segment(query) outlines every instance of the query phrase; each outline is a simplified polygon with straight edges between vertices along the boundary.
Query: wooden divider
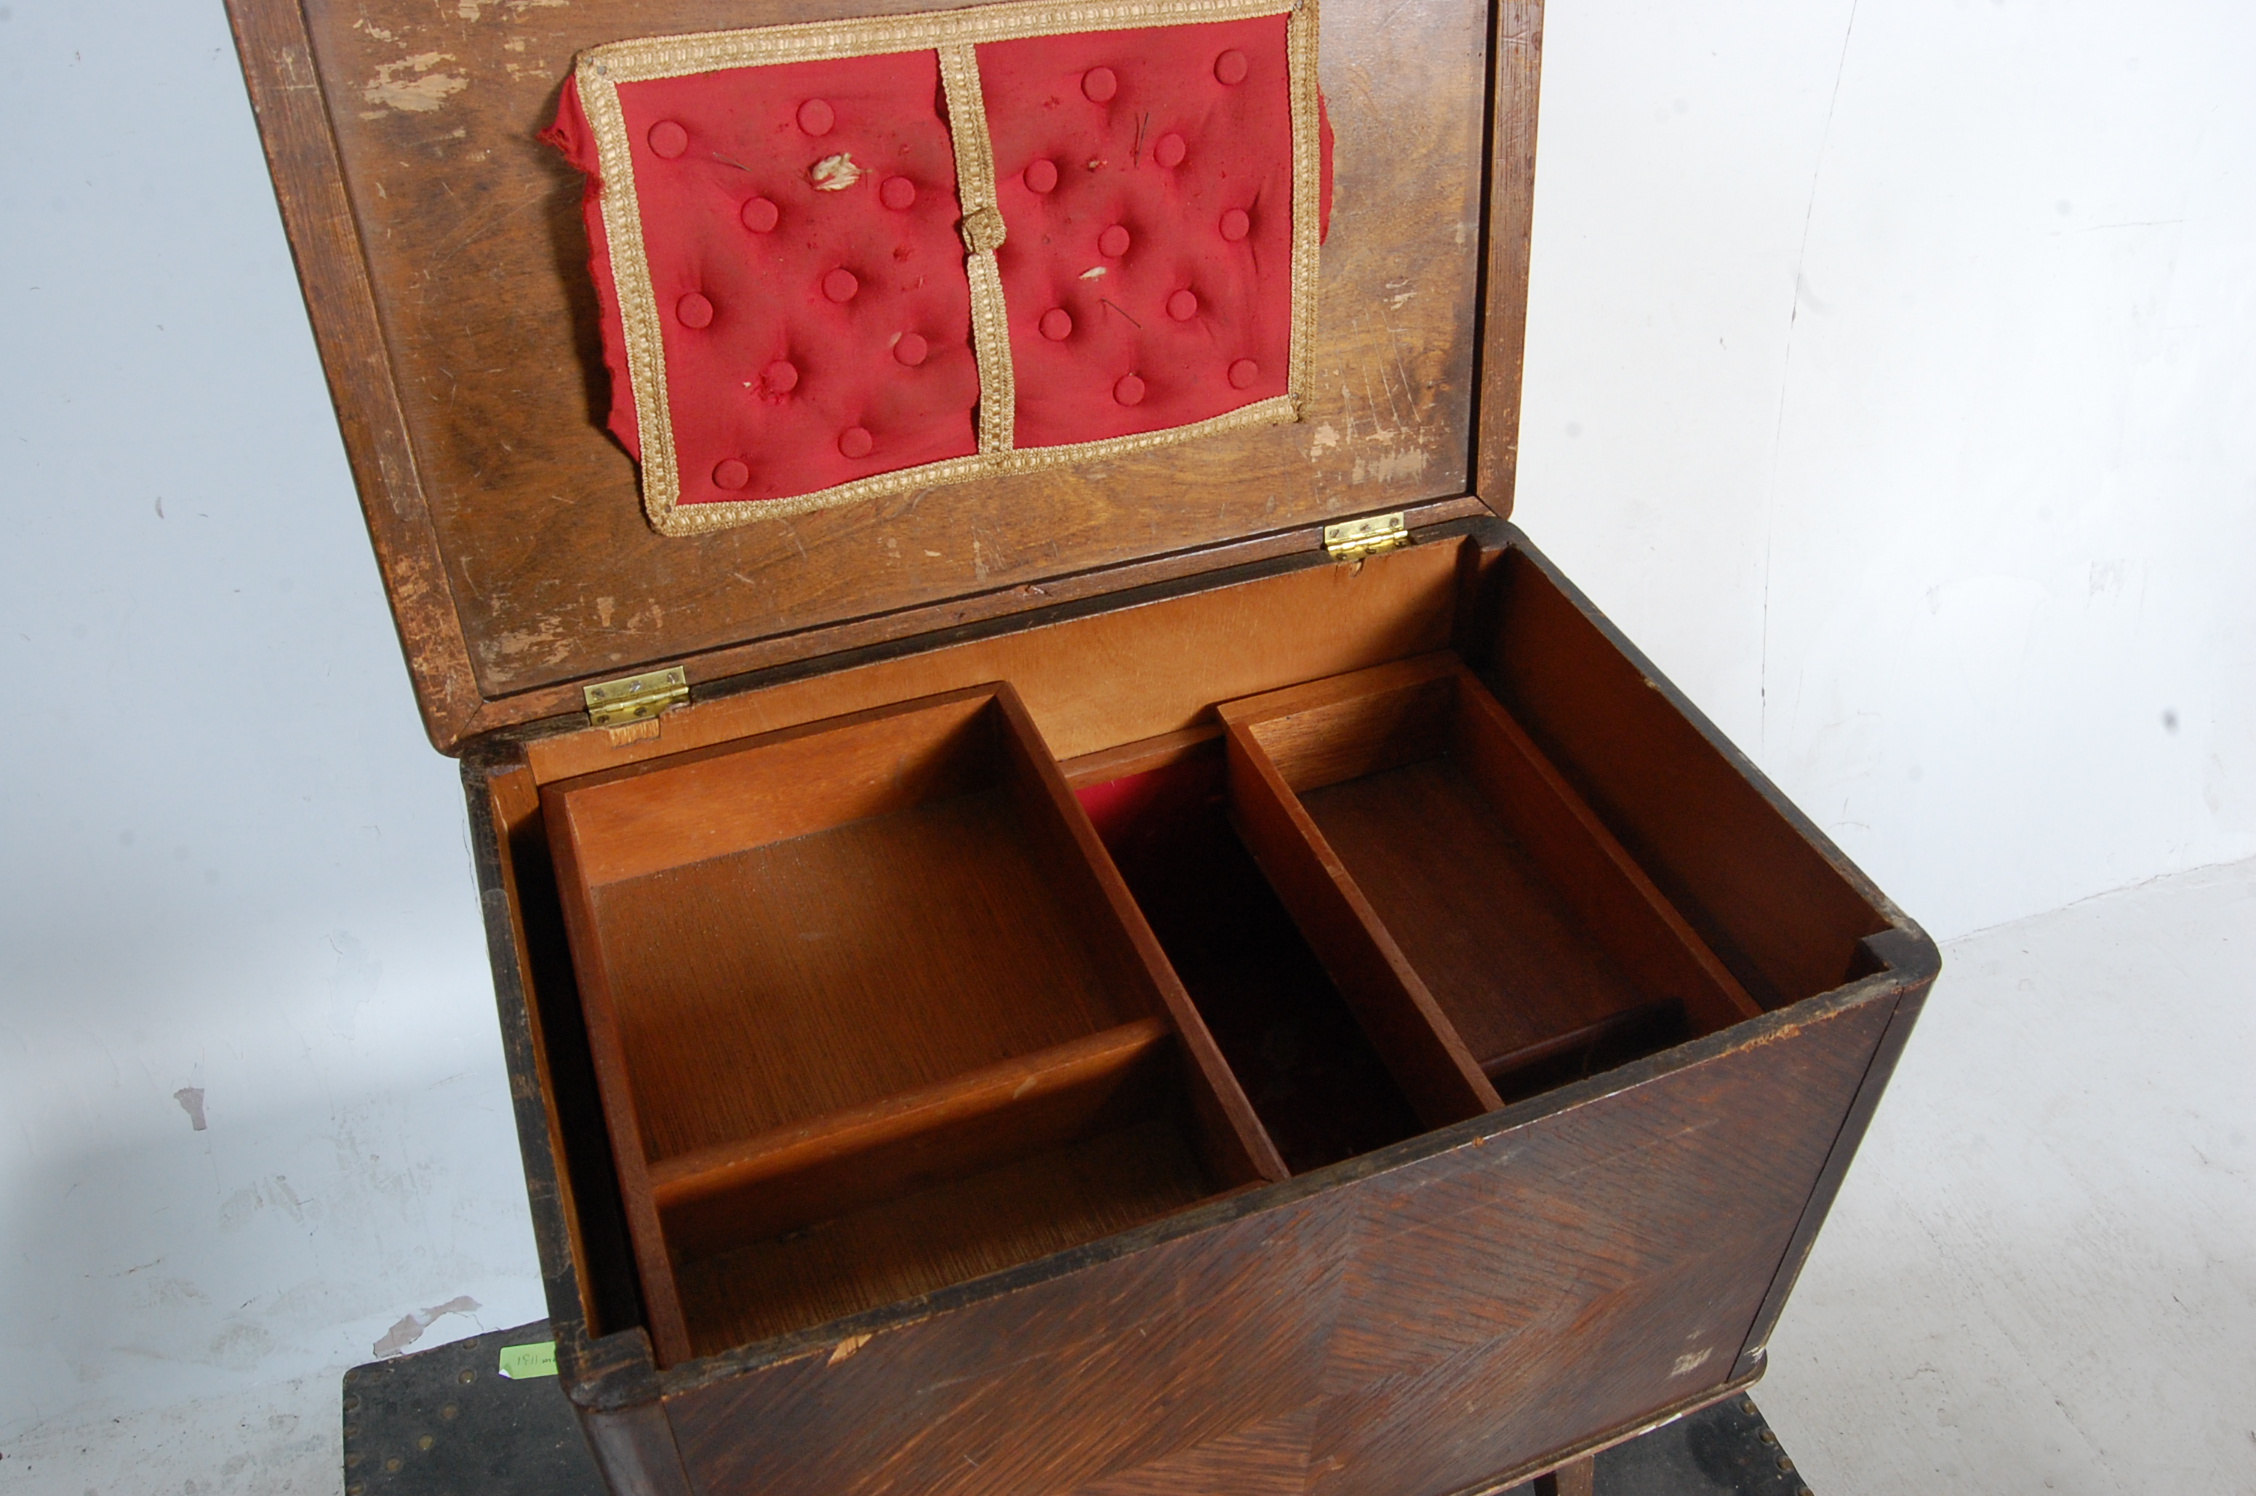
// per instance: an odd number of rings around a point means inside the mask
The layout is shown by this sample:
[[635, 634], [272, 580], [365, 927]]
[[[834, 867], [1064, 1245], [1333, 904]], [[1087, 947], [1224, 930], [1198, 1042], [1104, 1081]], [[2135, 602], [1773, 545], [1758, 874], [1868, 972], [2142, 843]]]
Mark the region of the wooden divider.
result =
[[912, 1189], [973, 1174], [1024, 1151], [1075, 1141], [1147, 1112], [1174, 1037], [1167, 1021], [1154, 1016], [807, 1123], [659, 1161], [651, 1170], [652, 1191], [670, 1246], [677, 1253], [700, 1257], [807, 1225]]
[[1758, 1006], [1522, 729], [1469, 671], [1459, 665], [1453, 675], [1458, 705], [1450, 747], [1587, 927], [1606, 932], [1609, 952], [1645, 989], [1670, 993], [1686, 1003], [1694, 1030], [1705, 1033], [1762, 1013]]

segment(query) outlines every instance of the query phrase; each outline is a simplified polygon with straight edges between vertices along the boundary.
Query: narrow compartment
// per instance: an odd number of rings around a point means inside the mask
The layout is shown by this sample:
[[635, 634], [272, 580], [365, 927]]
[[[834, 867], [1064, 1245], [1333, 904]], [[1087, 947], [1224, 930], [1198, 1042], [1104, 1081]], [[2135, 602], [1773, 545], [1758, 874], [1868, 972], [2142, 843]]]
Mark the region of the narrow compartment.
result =
[[1279, 691], [1219, 708], [1229, 736], [1232, 807], [1255, 853], [1428, 1120], [1449, 1120], [1757, 1014], [1757, 1007], [1501, 707], [1453, 655], [1436, 655]]
[[1069, 761], [1061, 767], [1289, 1169], [1297, 1174], [1407, 1138], [1420, 1131], [1420, 1119], [1229, 822], [1224, 753], [1218, 727], [1176, 733]]
[[[668, 1363], [998, 1269], [1285, 1170], [1011, 691], [992, 685], [548, 786], [543, 803], [654, 1340]], [[1025, 1220], [981, 1202], [1004, 1176]]]

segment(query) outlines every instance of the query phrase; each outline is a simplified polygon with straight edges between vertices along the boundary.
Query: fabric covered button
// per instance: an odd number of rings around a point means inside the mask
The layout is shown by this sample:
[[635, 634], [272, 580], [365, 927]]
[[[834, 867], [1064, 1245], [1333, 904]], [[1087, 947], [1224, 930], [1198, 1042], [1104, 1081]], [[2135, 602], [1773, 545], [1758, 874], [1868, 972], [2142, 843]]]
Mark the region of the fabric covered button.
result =
[[1243, 209], [1231, 208], [1222, 215], [1219, 225], [1220, 233], [1225, 240], [1236, 242], [1244, 240], [1250, 232], [1250, 217]]
[[1071, 315], [1062, 308], [1053, 308], [1043, 314], [1039, 321], [1039, 329], [1043, 336], [1052, 341], [1063, 341], [1072, 334], [1074, 324]]
[[1093, 102], [1103, 103], [1112, 99], [1118, 91], [1118, 79], [1111, 69], [1100, 66], [1089, 70], [1083, 75], [1082, 86], [1085, 96]]
[[717, 463], [712, 474], [714, 484], [725, 490], [741, 490], [749, 484], [750, 474], [748, 466], [740, 460], [732, 458]]
[[894, 356], [903, 366], [914, 367], [922, 365], [928, 356], [929, 346], [925, 338], [914, 332], [903, 333], [894, 346]]
[[697, 293], [690, 293], [680, 298], [677, 304], [677, 317], [683, 325], [695, 329], [705, 328], [713, 321], [714, 307], [706, 297]]
[[1153, 158], [1159, 166], [1171, 169], [1180, 165], [1187, 155], [1187, 144], [1180, 134], [1170, 133], [1161, 137], [1154, 147]]
[[1054, 161], [1045, 158], [1032, 161], [1022, 172], [1022, 180], [1029, 190], [1038, 194], [1046, 194], [1055, 189], [1058, 182], [1058, 171]]
[[1244, 81], [1248, 74], [1249, 66], [1247, 58], [1241, 51], [1230, 49], [1223, 52], [1217, 57], [1213, 71], [1217, 80], [1225, 85], [1234, 86]]
[[1144, 382], [1136, 374], [1127, 374], [1115, 383], [1113, 391], [1115, 400], [1121, 405], [1130, 406], [1140, 404], [1145, 397], [1146, 389]]
[[774, 202], [763, 197], [754, 197], [746, 202], [740, 211], [740, 219], [744, 226], [751, 231], [764, 234], [774, 231], [780, 219], [780, 210]]
[[688, 144], [687, 130], [675, 120], [662, 120], [652, 125], [647, 137], [650, 148], [656, 155], [664, 159], [675, 159], [683, 154]]
[[835, 113], [832, 106], [824, 100], [817, 98], [804, 101], [797, 112], [797, 123], [802, 131], [811, 136], [821, 136], [830, 133], [835, 124]]
[[794, 364], [785, 360], [779, 360], [769, 364], [762, 372], [762, 381], [767, 390], [776, 394], [785, 394], [795, 389], [800, 377], [799, 371]]
[[874, 447], [874, 440], [870, 432], [858, 425], [846, 429], [837, 440], [840, 453], [851, 460], [867, 457]]
[[1126, 254], [1130, 246], [1130, 233], [1124, 226], [1116, 224], [1107, 227], [1099, 234], [1098, 245], [1100, 253], [1111, 258], [1120, 258]]
[[880, 200], [885, 207], [897, 211], [903, 211], [913, 206], [917, 195], [915, 184], [906, 176], [895, 176], [887, 179], [880, 187]]
[[1186, 321], [1195, 316], [1200, 308], [1196, 294], [1187, 289], [1179, 289], [1169, 296], [1166, 303], [1166, 311], [1173, 320]]
[[853, 299], [859, 291], [859, 282], [852, 272], [841, 267], [832, 270], [825, 274], [821, 283], [823, 293], [831, 302], [843, 304]]
[[1241, 358], [1230, 364], [1227, 371], [1228, 380], [1233, 387], [1243, 389], [1250, 387], [1259, 376], [1259, 368], [1254, 360]]

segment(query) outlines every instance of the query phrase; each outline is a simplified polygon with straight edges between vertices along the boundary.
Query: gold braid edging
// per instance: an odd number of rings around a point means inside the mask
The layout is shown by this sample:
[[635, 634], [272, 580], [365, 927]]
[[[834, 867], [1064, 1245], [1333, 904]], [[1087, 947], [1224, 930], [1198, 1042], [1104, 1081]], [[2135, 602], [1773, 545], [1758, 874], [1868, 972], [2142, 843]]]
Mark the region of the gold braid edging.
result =
[[1311, 387], [1313, 351], [1317, 328], [1317, 287], [1319, 278], [1322, 201], [1320, 103], [1318, 89], [1318, 0], [1303, 0], [1287, 22], [1287, 39], [1292, 133], [1293, 207], [1288, 386], [1297, 421], [1300, 404]]
[[959, 42], [939, 48], [940, 69], [956, 160], [958, 198], [963, 211], [962, 231], [967, 250], [966, 271], [970, 287], [974, 355], [981, 385], [976, 429], [981, 454], [1008, 452], [1014, 446], [1015, 382], [1003, 289], [995, 251], [1004, 241], [1006, 227], [998, 206], [994, 164], [975, 49]]
[[644, 505], [651, 523], [663, 533], [679, 533], [668, 526], [680, 495], [680, 479], [666, 389], [663, 335], [643, 237], [626, 124], [614, 82], [583, 53], [576, 70], [581, 104], [597, 143], [601, 187], [599, 199], [627, 356], [629, 381], [636, 414]]
[[1298, 0], [1012, 0], [1008, 3], [888, 17], [794, 23], [769, 27], [623, 41], [601, 45], [581, 54], [581, 65], [600, 68], [619, 84], [721, 69], [937, 49], [1093, 30], [1118, 30], [1235, 20], [1294, 12]]
[[1278, 395], [1193, 424], [1063, 446], [1014, 449], [1005, 453], [964, 456], [877, 475], [818, 491], [778, 499], [716, 502], [677, 506], [662, 522], [653, 514], [654, 525], [667, 536], [698, 535], [730, 528], [758, 519], [784, 519], [860, 501], [899, 495], [982, 477], [1033, 472], [1070, 463], [1122, 457], [1245, 427], [1291, 423], [1298, 419], [1294, 395]]

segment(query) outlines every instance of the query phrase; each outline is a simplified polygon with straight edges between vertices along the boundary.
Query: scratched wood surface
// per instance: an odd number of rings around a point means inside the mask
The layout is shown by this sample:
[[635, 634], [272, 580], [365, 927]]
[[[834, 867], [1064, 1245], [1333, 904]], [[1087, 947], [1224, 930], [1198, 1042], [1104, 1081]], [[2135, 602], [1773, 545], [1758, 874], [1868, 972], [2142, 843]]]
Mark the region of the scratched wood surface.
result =
[[560, 82], [579, 48], [619, 38], [932, 6], [930, 0], [789, 0], [722, 6], [711, 0], [231, 0], [246, 65], [348, 440], [379, 551], [407, 558], [386, 568], [435, 738], [451, 741], [486, 699], [734, 644], [1468, 490], [1484, 150], [1488, 10], [1465, 0], [1406, 8], [1369, 0], [1331, 0], [1323, 15], [1323, 76], [1338, 137], [1336, 215], [1323, 259], [1322, 324], [1309, 419], [1137, 458], [937, 490], [696, 538], [661, 539], [643, 521], [633, 464], [600, 427], [607, 398], [574, 173], [533, 135], [552, 118]]

